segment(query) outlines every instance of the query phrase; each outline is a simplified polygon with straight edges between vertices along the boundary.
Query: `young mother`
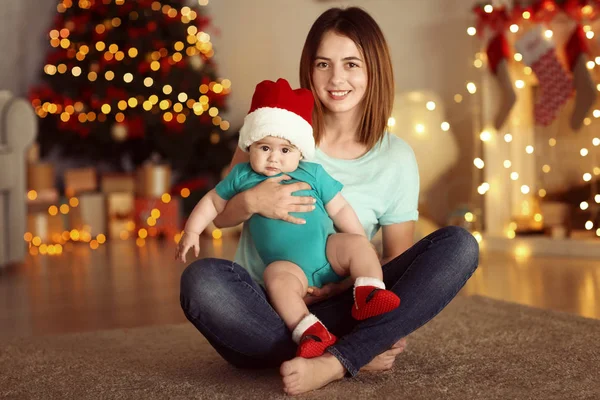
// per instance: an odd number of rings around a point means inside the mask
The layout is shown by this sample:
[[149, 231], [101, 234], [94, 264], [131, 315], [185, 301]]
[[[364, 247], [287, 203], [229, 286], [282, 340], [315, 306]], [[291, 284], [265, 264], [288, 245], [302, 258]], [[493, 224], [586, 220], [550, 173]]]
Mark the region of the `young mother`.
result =
[[[321, 357], [311, 359], [293, 358], [296, 347], [285, 324], [271, 306], [261, 284], [264, 265], [257, 253], [247, 229], [243, 230], [235, 262], [218, 259], [201, 259], [188, 266], [181, 277], [181, 305], [187, 318], [202, 333], [225, 360], [239, 367], [254, 368], [279, 366], [286, 394], [297, 394], [321, 387], [348, 374], [353, 377], [362, 369], [388, 369], [404, 345], [403, 338], [429, 321], [451, 301], [473, 273], [478, 264], [478, 244], [471, 234], [459, 227], [442, 228], [413, 245], [414, 226], [418, 216], [419, 175], [413, 151], [404, 141], [384, 131], [392, 108], [395, 85], [388, 46], [378, 25], [365, 11], [353, 7], [344, 9], [332, 8], [323, 13], [312, 26], [305, 43], [300, 62], [300, 85], [313, 91], [315, 97], [314, 134], [317, 145], [316, 160], [336, 179], [344, 184], [343, 194], [356, 211], [367, 234], [371, 239], [381, 227], [383, 247], [382, 262], [385, 285], [402, 299], [400, 307], [382, 316], [358, 322], [350, 314], [353, 297], [350, 280], [325, 286], [306, 298], [309, 308], [340, 340]], [[301, 213], [311, 211], [312, 198], [293, 196], [292, 192], [308, 188], [306, 183], [281, 184], [282, 177], [268, 179], [254, 188], [234, 197], [216, 221], [217, 226], [234, 226], [256, 214], [302, 224]], [[248, 161], [247, 154], [237, 149], [231, 165]], [[301, 242], [289, 246], [302, 246]]]

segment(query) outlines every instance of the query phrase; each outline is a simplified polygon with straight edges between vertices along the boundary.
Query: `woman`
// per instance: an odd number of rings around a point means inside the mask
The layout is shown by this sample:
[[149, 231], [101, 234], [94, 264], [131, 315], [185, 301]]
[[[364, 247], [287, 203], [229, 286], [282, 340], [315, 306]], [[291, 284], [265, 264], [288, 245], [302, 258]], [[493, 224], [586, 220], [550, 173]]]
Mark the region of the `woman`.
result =
[[[261, 283], [264, 266], [245, 227], [234, 262], [216, 259], [200, 259], [186, 268], [181, 278], [181, 304], [186, 316], [228, 362], [240, 367], [253, 368], [280, 366], [285, 393], [294, 395], [321, 387], [348, 374], [354, 376], [362, 369], [375, 370], [387, 369], [404, 346], [403, 338], [430, 320], [450, 302], [477, 268], [479, 247], [470, 233], [458, 227], [442, 228], [413, 245], [414, 224], [418, 216], [417, 207], [419, 186], [417, 166], [412, 149], [402, 140], [384, 132], [393, 102], [394, 82], [389, 50], [380, 28], [372, 18], [360, 8], [334, 8], [326, 11], [315, 21], [305, 42], [300, 65], [300, 85], [313, 91], [316, 100], [313, 127], [317, 145], [316, 160], [336, 179], [344, 184], [343, 193], [358, 215], [369, 239], [382, 227], [384, 285], [402, 299], [399, 308], [382, 316], [359, 322], [352, 318], [349, 311], [353, 303], [352, 282], [348, 280], [316, 289], [306, 300], [309, 308], [340, 340], [322, 356], [312, 359], [294, 358], [295, 346], [285, 325], [269, 303]], [[233, 198], [216, 221], [217, 226], [232, 226], [246, 220], [254, 213], [295, 223], [303, 223], [290, 212], [311, 212], [313, 199], [291, 195], [295, 191], [308, 188], [306, 183], [279, 184], [284, 177], [272, 178]], [[239, 148], [232, 160], [232, 166], [249, 160]]]

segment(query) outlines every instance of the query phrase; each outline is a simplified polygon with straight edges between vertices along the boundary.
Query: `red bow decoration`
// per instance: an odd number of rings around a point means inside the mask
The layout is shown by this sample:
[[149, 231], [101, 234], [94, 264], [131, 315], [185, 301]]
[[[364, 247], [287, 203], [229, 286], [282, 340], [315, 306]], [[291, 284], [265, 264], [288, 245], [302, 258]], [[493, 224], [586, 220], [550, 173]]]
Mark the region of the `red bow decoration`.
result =
[[540, 23], [548, 23], [555, 17], [557, 13], [562, 11], [572, 19], [578, 22], [585, 20], [591, 21], [600, 17], [600, 0], [539, 0], [524, 8], [518, 0], [512, 8], [508, 10], [503, 6], [494, 7], [491, 13], [485, 12], [484, 6], [478, 5], [473, 7], [473, 11], [476, 15], [477, 20], [476, 25], [477, 33], [481, 38], [487, 26], [494, 32], [499, 32], [503, 30], [508, 26], [512, 24], [519, 24], [523, 18], [524, 12], [530, 12], [530, 21]]
[[576, 62], [579, 55], [583, 53], [587, 53], [589, 50], [586, 39], [585, 33], [581, 25], [577, 25], [574, 30], [565, 46], [565, 51], [569, 67], [572, 72]]
[[532, 19], [537, 22], [549, 23], [554, 17], [558, 13], [559, 9], [557, 5], [554, 0], [542, 0], [533, 4]]
[[598, 16], [598, 8], [600, 5], [600, 0], [565, 0], [560, 6], [563, 12], [565, 12], [568, 16], [576, 21], [580, 22], [584, 19], [595, 20]]
[[138, 71], [140, 74], [144, 74], [150, 70], [150, 64], [148, 61], [144, 60], [143, 60], [139, 62], [138, 67]]
[[146, 29], [142, 28], [130, 27], [127, 31], [127, 35], [132, 39], [137, 39], [137, 38], [145, 36], [147, 34]]
[[501, 6], [493, 8], [492, 12], [489, 13], [485, 12], [483, 8], [479, 6], [475, 6], [473, 10], [477, 16], [477, 20], [476, 27], [477, 32], [480, 37], [482, 36], [486, 26], [489, 26], [492, 31], [496, 32], [500, 32], [504, 30], [510, 23], [510, 19], [506, 10], [505, 6]]
[[199, 31], [202, 31], [206, 29], [211, 23], [211, 18], [206, 16], [198, 16], [196, 19], [196, 26]]
[[106, 91], [106, 97], [111, 100], [120, 100], [128, 98], [128, 94], [124, 89], [118, 88], [111, 86], [109, 86]]
[[92, 38], [94, 42], [103, 41], [106, 39], [108, 33], [105, 29], [102, 33], [98, 33], [95, 28], [92, 35]]
[[523, 18], [523, 13], [527, 12], [531, 15], [533, 15], [533, 8], [531, 5], [526, 7], [522, 7], [518, 2], [517, 4], [515, 4], [510, 14], [511, 23], [518, 24]]
[[510, 58], [510, 50], [509, 45], [503, 33], [497, 33], [494, 37], [489, 44], [486, 52], [488, 60], [488, 64], [492, 72], [496, 75], [497, 67], [501, 60]]
[[139, 116], [135, 116], [126, 120], [126, 124], [128, 129], [128, 138], [143, 138], [145, 135], [145, 124], [143, 119]]
[[165, 57], [160, 60], [160, 67], [161, 73], [163, 77], [167, 75], [170, 71], [172, 66], [169, 62], [169, 57]]
[[176, 115], [174, 115], [172, 119], [173, 120], [168, 121], [168, 122], [163, 119], [165, 118], [161, 118], [162, 123], [163, 123], [166, 128], [168, 133], [180, 133], [183, 131], [184, 125], [176, 121]]
[[89, 101], [92, 108], [93, 109], [100, 109], [104, 102], [99, 99], [98, 96], [93, 95], [90, 97], [90, 101]]
[[46, 63], [48, 64], [55, 65], [55, 66], [59, 64], [59, 62], [65, 60], [67, 57], [67, 51], [63, 49], [58, 49], [47, 55], [46, 59]]
[[42, 101], [47, 100], [51, 98], [55, 95], [55, 93], [52, 88], [47, 85], [43, 85], [41, 86], [31, 90], [30, 93], [30, 100], [36, 99], [40, 99]]

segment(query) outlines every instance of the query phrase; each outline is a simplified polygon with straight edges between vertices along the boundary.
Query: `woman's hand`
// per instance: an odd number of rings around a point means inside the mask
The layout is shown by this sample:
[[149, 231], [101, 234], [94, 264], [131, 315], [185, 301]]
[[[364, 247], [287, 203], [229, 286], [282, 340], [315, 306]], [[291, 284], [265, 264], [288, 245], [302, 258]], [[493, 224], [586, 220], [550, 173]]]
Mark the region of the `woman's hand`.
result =
[[248, 191], [248, 196], [249, 208], [253, 215], [257, 213], [267, 218], [278, 219], [297, 224], [304, 224], [305, 220], [291, 216], [289, 213], [294, 212], [308, 212], [314, 210], [314, 204], [316, 200], [310, 196], [293, 196], [292, 193], [301, 190], [308, 190], [312, 188], [308, 183], [300, 182], [289, 184], [281, 184], [282, 181], [292, 179], [286, 175], [281, 176], [267, 179]]
[[186, 255], [189, 250], [193, 247], [195, 256], [198, 257], [200, 249], [199, 238], [199, 234], [191, 232], [184, 232], [184, 233], [179, 242], [177, 248], [175, 259], [185, 263], [186, 261]]
[[307, 293], [307, 294], [304, 298], [305, 303], [308, 305], [319, 302], [339, 294], [350, 288], [354, 284], [354, 280], [348, 278], [343, 281], [338, 283], [330, 283], [325, 285], [320, 288], [314, 287], [309, 287]]

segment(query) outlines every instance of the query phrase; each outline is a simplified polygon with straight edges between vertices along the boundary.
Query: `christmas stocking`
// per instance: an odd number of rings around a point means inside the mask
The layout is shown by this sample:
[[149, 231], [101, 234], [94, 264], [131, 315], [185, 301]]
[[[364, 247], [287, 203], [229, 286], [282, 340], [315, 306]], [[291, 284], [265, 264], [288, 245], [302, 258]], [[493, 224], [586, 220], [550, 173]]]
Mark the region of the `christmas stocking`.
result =
[[515, 45], [518, 51], [522, 54], [524, 63], [532, 68], [538, 78], [540, 94], [534, 108], [534, 115], [536, 123], [545, 126], [549, 125], [556, 117], [560, 109], [570, 97], [572, 92], [573, 87], [571, 79], [560, 63], [556, 55], [555, 46], [549, 39], [544, 36], [542, 25], [537, 25], [525, 34]]
[[319, 321], [315, 315], [309, 314], [302, 319], [295, 328], [292, 333], [292, 338], [298, 345], [296, 356], [306, 358], [312, 358], [321, 356], [329, 346], [333, 345], [338, 340], [335, 336], [329, 332], [325, 326]]
[[588, 51], [585, 34], [581, 26], [577, 25], [566, 45], [565, 49], [569, 67], [573, 74], [574, 85], [576, 94], [574, 108], [570, 121], [571, 128], [575, 131], [579, 130], [582, 126], [585, 117], [594, 104], [597, 94], [595, 85], [586, 66], [587, 60], [586, 54]]
[[491, 40], [487, 48], [486, 52], [488, 60], [488, 64], [493, 74], [497, 77], [500, 88], [502, 94], [502, 98], [499, 111], [494, 120], [494, 127], [498, 130], [503, 126], [513, 107], [516, 101], [516, 95], [508, 69], [508, 59], [510, 55], [509, 46], [507, 41], [503, 33], [497, 33]]
[[400, 298], [392, 292], [385, 289], [385, 284], [379, 279], [368, 277], [360, 277], [356, 279], [354, 287], [354, 304], [352, 308], [352, 316], [358, 320], [362, 320], [389, 312], [397, 308], [400, 303]]

